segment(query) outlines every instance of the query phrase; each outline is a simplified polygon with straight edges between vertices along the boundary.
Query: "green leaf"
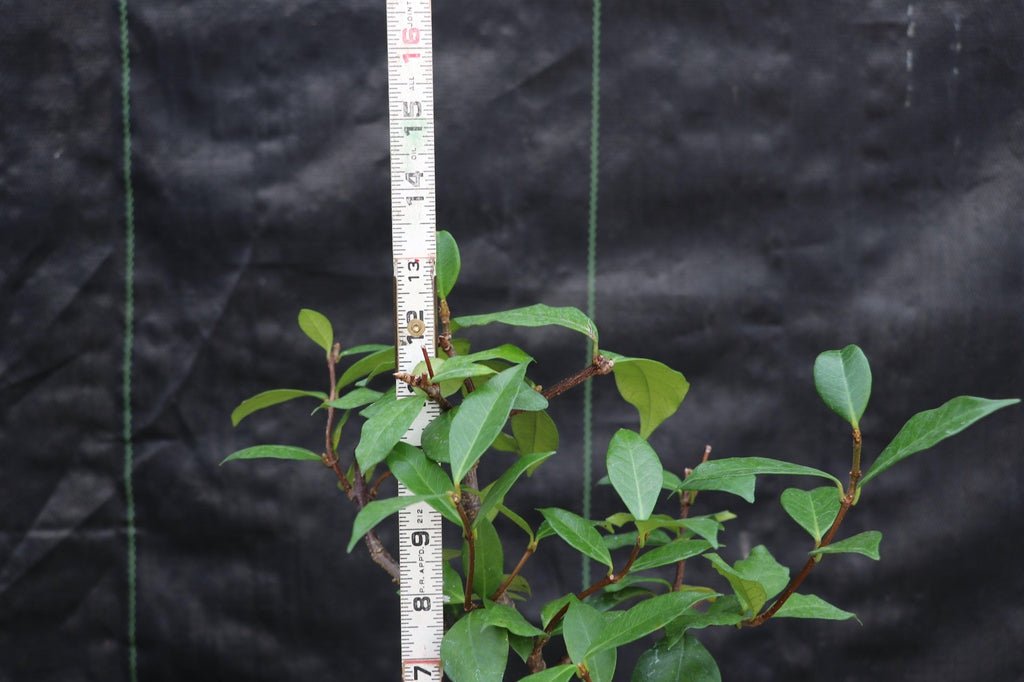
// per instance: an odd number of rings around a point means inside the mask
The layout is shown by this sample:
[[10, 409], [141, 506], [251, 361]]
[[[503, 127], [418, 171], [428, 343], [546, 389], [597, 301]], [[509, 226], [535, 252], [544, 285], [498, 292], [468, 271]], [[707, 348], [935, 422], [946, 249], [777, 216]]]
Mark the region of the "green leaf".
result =
[[855, 345], [849, 345], [842, 349], [826, 351], [820, 354], [815, 361], [813, 370], [815, 386], [820, 396], [827, 406], [844, 419], [855, 429], [859, 429], [859, 421], [865, 410], [871, 393], [872, 377], [868, 360], [860, 348]]
[[405, 434], [424, 406], [424, 398], [416, 396], [402, 399], [394, 399], [382, 398], [383, 403], [378, 402], [380, 408], [363, 424], [359, 442], [355, 450], [355, 456], [362, 470], [366, 471], [371, 467], [383, 460]]
[[253, 413], [264, 408], [302, 397], [309, 397], [316, 398], [321, 401], [326, 400], [328, 396], [323, 392], [292, 389], [275, 389], [262, 392], [245, 400], [234, 409], [231, 415], [232, 426], [237, 426], [244, 418]]
[[[620, 549], [626, 547], [632, 547], [636, 542], [638, 535], [637, 531], [626, 532], [603, 536], [602, 538], [606, 546], [611, 550]], [[669, 544], [672, 540], [669, 535], [662, 530], [656, 529], [650, 532], [647, 536], [644, 545], [646, 547], [660, 547]]]
[[1019, 403], [1018, 399], [994, 400], [969, 396], [959, 396], [937, 408], [916, 414], [908, 421], [888, 446], [884, 449], [860, 483], [860, 487], [897, 463], [916, 453], [930, 448], [943, 440], [960, 432], [982, 418], [1005, 407]]
[[[492, 523], [486, 519], [478, 520], [474, 532], [475, 562], [473, 580], [473, 591], [481, 598], [489, 597], [500, 585], [504, 577], [503, 567], [504, 561], [502, 543]], [[464, 539], [462, 550], [462, 556], [464, 572], [468, 570], [468, 544]]]
[[706, 540], [682, 539], [677, 539], [665, 545], [641, 554], [633, 564], [631, 571], [637, 572], [679, 562], [700, 554], [711, 547]]
[[[736, 475], [728, 478], [721, 478], [716, 480], [714, 490], [726, 492], [739, 496], [749, 503], [753, 503], [755, 499], [754, 493], [756, 484], [756, 477], [752, 475]], [[666, 470], [663, 475], [662, 488], [677, 493], [682, 492], [684, 479]]]
[[701, 643], [691, 635], [686, 635], [671, 647], [665, 639], [641, 655], [631, 677], [631, 682], [678, 682], [684, 680], [688, 682], [721, 682], [721, 674], [713, 657]]
[[279, 445], [260, 445], [251, 447], [232, 453], [222, 461], [221, 465], [229, 461], [266, 458], [290, 460], [323, 462], [321, 456], [303, 448]]
[[350, 356], [367, 354], [389, 349], [393, 347], [384, 344], [364, 344], [344, 349], [340, 352], [339, 357], [342, 358]]
[[346, 551], [351, 552], [357, 542], [368, 532], [384, 519], [409, 505], [421, 502], [430, 502], [439, 499], [440, 495], [410, 495], [371, 501], [357, 515], [353, 523], [353, 533]]
[[596, 348], [598, 341], [598, 333], [595, 324], [583, 312], [573, 307], [552, 307], [540, 304], [494, 313], [461, 317], [454, 320], [461, 328], [497, 323], [501, 323], [514, 326], [535, 327], [554, 325], [561, 326], [578, 332], [593, 340]]
[[452, 419], [460, 408], [456, 407], [452, 410], [443, 412], [431, 422], [424, 430], [421, 437], [421, 447], [428, 458], [441, 463], [449, 463], [449, 438]]
[[[841, 490], [843, 485], [837, 478], [825, 472], [811, 467], [763, 457], [740, 457], [707, 461], [697, 466], [683, 482], [681, 490], [716, 490], [730, 492], [735, 492], [737, 479], [745, 485], [744, 477], [769, 474], [780, 475], [814, 476], [829, 479]], [[752, 491], [749, 501], [754, 500]]]
[[856, 615], [852, 613], [839, 608], [814, 595], [805, 595], [794, 592], [783, 606], [775, 613], [774, 618], [800, 618], [834, 620], [847, 620], [852, 618], [856, 619]]
[[529, 524], [519, 515], [504, 505], [499, 503], [496, 506], [497, 511], [510, 520], [528, 535], [532, 543], [535, 539], [534, 532]]
[[712, 626], [737, 625], [745, 619], [739, 600], [735, 595], [728, 595], [717, 599], [703, 611], [692, 609], [686, 612], [666, 627], [666, 638], [670, 643], [677, 642], [688, 629], [701, 629]]
[[[434, 373], [433, 381], [438, 384], [456, 381], [461, 384], [463, 379], [491, 375], [497, 373], [493, 369], [485, 365], [472, 362], [465, 356], [457, 356], [447, 360], [436, 358], [433, 363]], [[413, 374], [421, 370], [417, 367]], [[445, 394], [450, 394], [446, 389]]]
[[612, 438], [608, 448], [606, 461], [609, 478], [614, 488], [627, 508], [637, 520], [645, 520], [649, 518], [658, 499], [663, 479], [663, 468], [657, 454], [640, 434], [626, 429], [619, 429]]
[[516, 410], [527, 412], [539, 411], [547, 409], [548, 405], [548, 400], [528, 382], [524, 381], [521, 385], [512, 407]]
[[490, 626], [486, 621], [486, 617], [479, 609], [469, 613], [458, 621], [445, 633], [441, 646], [441, 656], [446, 676], [454, 682], [497, 682], [501, 680], [505, 671], [508, 653], [508, 635], [505, 629]]
[[607, 626], [589, 649], [587, 656], [601, 651], [618, 647], [641, 638], [664, 627], [686, 609], [701, 601], [718, 596], [703, 590], [685, 590], [664, 594], [642, 602], [629, 609]]
[[713, 548], [719, 548], [718, 534], [723, 528], [722, 524], [714, 518], [710, 516], [697, 516], [681, 520], [679, 525], [691, 531], [700, 537], [705, 539]]
[[398, 442], [387, 459], [388, 466], [395, 478], [413, 493], [421, 495], [442, 495], [442, 497], [431, 505], [450, 521], [460, 527], [461, 521], [450, 496], [454, 489], [454, 485], [449, 477], [438, 464], [428, 459], [420, 449], [406, 443]]
[[544, 636], [544, 631], [531, 624], [516, 610], [509, 606], [488, 601], [483, 612], [485, 622], [492, 626], [506, 629], [509, 633], [524, 636]]
[[357, 388], [352, 391], [332, 401], [325, 402], [323, 406], [346, 410], [358, 408], [372, 403], [380, 399], [384, 395], [379, 391], [366, 388]]
[[531, 356], [512, 344], [504, 344], [494, 348], [487, 349], [466, 355], [458, 355], [450, 358], [439, 367], [435, 366], [434, 381], [438, 383], [452, 379], [491, 375], [497, 372], [493, 367], [481, 363], [496, 360], [503, 360], [515, 364], [529, 363], [534, 360]]
[[510, 647], [519, 657], [525, 664], [532, 652], [534, 641], [534, 637], [529, 637], [521, 636], [509, 633], [508, 638]]
[[745, 578], [758, 581], [764, 588], [768, 599], [772, 598], [783, 590], [789, 582], [789, 568], [779, 563], [762, 544], [753, 548], [745, 559], [736, 562], [733, 567], [738, 572]]
[[334, 338], [332, 326], [328, 319], [322, 314], [314, 310], [303, 308], [298, 315], [298, 322], [299, 326], [303, 332], [329, 355], [334, 342]]
[[718, 555], [714, 553], [702, 555], [710, 561], [714, 569], [728, 581], [746, 614], [752, 616], [758, 613], [768, 598], [765, 587], [758, 581], [746, 577], [734, 569]]
[[626, 401], [637, 408], [640, 418], [640, 435], [646, 439], [660, 424], [677, 411], [689, 389], [689, 384], [681, 373], [660, 362], [648, 359], [620, 357], [614, 357], [613, 373], [618, 391]]
[[574, 598], [570, 605], [563, 622], [563, 635], [568, 654], [574, 663], [586, 663], [592, 682], [612, 682], [617, 660], [617, 652], [614, 648], [606, 650], [591, 656], [587, 655], [591, 646], [602, 633], [606, 625], [607, 618], [595, 608]]
[[614, 569], [609, 551], [602, 541], [600, 534], [583, 518], [571, 512], [561, 509], [552, 507], [539, 510], [553, 531], [559, 535], [565, 542], [587, 556], [607, 566], [610, 571]]
[[520, 679], [520, 682], [564, 682], [570, 679], [576, 673], [577, 669], [576, 665], [572, 664], [562, 664], [527, 676]]
[[879, 531], [866, 531], [845, 539], [811, 551], [811, 555], [818, 556], [826, 554], [855, 553], [863, 555], [876, 561], [880, 559], [879, 548], [882, 535]]
[[338, 391], [364, 377], [370, 377], [388, 371], [393, 371], [395, 364], [395, 351], [394, 346], [387, 346], [361, 358], [355, 362], [344, 371], [338, 381], [336, 387]]
[[833, 487], [821, 487], [809, 491], [793, 488], [786, 489], [781, 496], [781, 503], [786, 512], [802, 527], [812, 536], [817, 546], [836, 518], [840, 508], [840, 501], [838, 491]]
[[507, 493], [522, 474], [529, 469], [538, 466], [555, 453], [547, 452], [545, 453], [537, 453], [526, 456], [520, 458], [489, 486], [487, 491], [482, 500], [474, 525], [482, 518], [488, 517], [493, 509], [503, 502]]
[[459, 249], [455, 240], [449, 232], [444, 230], [438, 230], [436, 236], [436, 271], [435, 276], [436, 280], [437, 296], [442, 299], [446, 299], [457, 281], [461, 266], [461, 261]]
[[558, 450], [559, 444], [559, 437], [557, 427], [551, 417], [544, 411], [518, 413], [511, 417], [512, 432], [517, 444], [517, 451], [523, 455], [541, 452], [553, 452]]
[[509, 416], [513, 401], [523, 380], [527, 366], [520, 364], [501, 372], [484, 386], [466, 397], [452, 421], [449, 439], [450, 460], [453, 478], [457, 482], [461, 481], [472, 467], [500, 433]]

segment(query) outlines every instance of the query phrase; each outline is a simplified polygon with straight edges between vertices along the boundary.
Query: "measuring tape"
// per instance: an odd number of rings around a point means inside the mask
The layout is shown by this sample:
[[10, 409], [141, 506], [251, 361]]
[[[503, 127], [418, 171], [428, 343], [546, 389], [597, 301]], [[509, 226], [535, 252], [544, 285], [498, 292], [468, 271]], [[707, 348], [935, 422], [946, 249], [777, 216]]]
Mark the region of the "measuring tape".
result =
[[[397, 370], [410, 373], [423, 359], [424, 353], [434, 357], [437, 338], [434, 280], [436, 245], [431, 0], [387, 0], [387, 36], [393, 263], [395, 288]], [[442, 516], [427, 504], [409, 505], [399, 513], [399, 540], [402, 680], [442, 682], [440, 648], [443, 635]], [[430, 400], [402, 440], [418, 447], [424, 427], [438, 414], [438, 406]], [[396, 380], [397, 399], [412, 397], [414, 391], [407, 383]], [[399, 485], [399, 495], [411, 494], [404, 486]]]

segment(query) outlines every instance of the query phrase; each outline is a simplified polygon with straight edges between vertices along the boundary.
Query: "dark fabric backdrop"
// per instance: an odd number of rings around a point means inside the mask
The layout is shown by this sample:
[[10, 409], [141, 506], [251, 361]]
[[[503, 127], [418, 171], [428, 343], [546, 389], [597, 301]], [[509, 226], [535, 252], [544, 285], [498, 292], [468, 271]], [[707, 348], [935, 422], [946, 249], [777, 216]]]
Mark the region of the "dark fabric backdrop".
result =
[[[842, 473], [847, 465], [847, 434], [814, 394], [810, 367], [817, 352], [856, 341], [873, 361], [875, 390], [863, 426], [870, 460], [910, 415], [960, 394], [1006, 397], [1024, 393], [1024, 230], [1024, 11], [1017, 2], [606, 1], [602, 17], [597, 315], [605, 348], [655, 358], [681, 369], [694, 385], [682, 411], [651, 439], [675, 471], [696, 462], [706, 442], [721, 456], [778, 456]], [[301, 306], [327, 312], [344, 344], [390, 339], [391, 294], [383, 2], [133, 0], [129, 5], [133, 182], [136, 236], [132, 405], [138, 566], [138, 680], [393, 680], [398, 672], [398, 612], [394, 590], [362, 552], [344, 553], [353, 514], [321, 466], [268, 462], [218, 467], [226, 453], [261, 441], [316, 446], [319, 426], [304, 406], [285, 405], [232, 429], [227, 415], [240, 400], [267, 387], [322, 387], [321, 357], [293, 323]], [[8, 3], [0, 16], [0, 681], [130, 680], [121, 394], [125, 258], [118, 7], [103, 3]], [[881, 529], [883, 561], [841, 556], [813, 575], [805, 587], [858, 614], [864, 624], [781, 621], [756, 630], [701, 632], [728, 680], [1015, 680], [1024, 678], [1024, 580], [1021, 571], [1023, 419], [1016, 407], [877, 479], [848, 521], [848, 531]], [[462, 284], [450, 300], [458, 315], [536, 303], [584, 306], [588, 206], [592, 3], [584, 2], [438, 2], [434, 10], [439, 225], [454, 232], [463, 249]], [[808, 541], [777, 505], [786, 481], [766, 478], [754, 506], [724, 495], [701, 495], [700, 508], [735, 510], [723, 552], [731, 561], [763, 541], [790, 567], [801, 564]], [[551, 470], [515, 498], [516, 507], [580, 506], [582, 397], [576, 391], [553, 404], [564, 442]], [[548, 383], [582, 364], [585, 346], [571, 333], [480, 331], [474, 339], [522, 341], [539, 360], [536, 379]], [[541, 601], [579, 586], [579, 562], [552, 540], [524, 571]], [[595, 384], [595, 476], [603, 474], [603, 447], [616, 428], [635, 424], [607, 379]], [[688, 577], [725, 587], [705, 564], [694, 559]], [[596, 488], [595, 514], [613, 509], [610, 490]], [[619, 679], [627, 680], [637, 649], [621, 654]]]

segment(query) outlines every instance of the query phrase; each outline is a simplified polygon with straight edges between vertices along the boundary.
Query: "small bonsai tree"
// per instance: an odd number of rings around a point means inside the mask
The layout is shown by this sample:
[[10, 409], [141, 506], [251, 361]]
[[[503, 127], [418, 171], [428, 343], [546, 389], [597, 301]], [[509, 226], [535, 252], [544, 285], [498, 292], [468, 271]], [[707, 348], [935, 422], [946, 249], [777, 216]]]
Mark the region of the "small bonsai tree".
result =
[[[867, 358], [855, 344], [821, 353], [814, 362], [814, 383], [824, 403], [851, 426], [851, 456], [848, 474], [842, 480], [825, 470], [765, 457], [710, 458], [710, 446], [694, 469], [668, 469], [646, 439], [682, 404], [690, 385], [681, 373], [656, 360], [622, 356], [599, 348], [596, 325], [578, 309], [537, 306], [451, 319], [447, 300], [460, 270], [459, 250], [448, 232], [439, 232], [436, 274], [440, 322], [437, 357], [427, 357], [412, 373], [395, 373], [395, 346], [373, 344], [341, 349], [325, 316], [306, 308], [299, 313], [299, 327], [326, 352], [327, 391], [281, 389], [266, 391], [243, 401], [231, 414], [235, 425], [254, 412], [292, 399], [311, 398], [326, 421], [322, 446], [315, 451], [286, 445], [258, 445], [233, 453], [223, 461], [268, 458], [323, 462], [357, 510], [348, 551], [363, 541], [371, 558], [397, 583], [400, 569], [373, 527], [406, 505], [425, 500], [461, 531], [462, 551], [446, 551], [443, 569], [448, 627], [440, 650], [446, 675], [455, 682], [502, 681], [510, 649], [533, 671], [523, 680], [555, 682], [576, 678], [598, 682], [616, 680], [617, 648], [661, 631], [661, 637], [637, 662], [630, 679], [636, 682], [721, 680], [714, 660], [693, 633], [709, 626], [757, 627], [776, 617], [846, 620], [855, 615], [798, 589], [827, 555], [852, 552], [879, 560], [880, 531], [840, 537], [842, 522], [861, 501], [865, 486], [897, 463], [957, 433], [995, 411], [1020, 401], [961, 396], [913, 416], [869, 465], [863, 460], [860, 421], [870, 398], [872, 377]], [[549, 402], [588, 379], [612, 373], [619, 394], [639, 413], [638, 429], [620, 429], [607, 445], [607, 477], [623, 508], [605, 519], [589, 520], [557, 507], [514, 511], [505, 504], [507, 494], [557, 453], [559, 433], [547, 410]], [[730, 564], [716, 552], [725, 523], [736, 517], [728, 510], [696, 515], [691, 511], [699, 491], [725, 491], [752, 503], [758, 475], [816, 477], [824, 484], [813, 489], [787, 488], [781, 495], [781, 508], [812, 537], [807, 560], [794, 575], [760, 544], [745, 558]], [[528, 327], [560, 325], [589, 337], [595, 351], [590, 365], [550, 387], [537, 386], [526, 376], [532, 357], [512, 344], [472, 351], [460, 330], [495, 323]], [[551, 542], [562, 542], [608, 569], [592, 584], [541, 606], [539, 623], [524, 618], [517, 604], [530, 598], [530, 589], [521, 572], [531, 557]], [[400, 441], [427, 401], [437, 402], [441, 414], [424, 430], [420, 448]], [[720, 586], [699, 586], [685, 582], [687, 561], [699, 556], [725, 579]], [[507, 469], [494, 481], [478, 481], [478, 462], [484, 457], [502, 457]], [[521, 534], [522, 554], [514, 563], [504, 556], [499, 530]], [[414, 495], [381, 499], [382, 483], [394, 477]], [[562, 637], [567, 658], [549, 667], [544, 647]], [[342, 429], [355, 417], [364, 419], [358, 439], [341, 448]], [[411, 388], [409, 397], [396, 400], [395, 377]], [[672, 581], [656, 577], [652, 570], [675, 566]], [[393, 384], [384, 391], [370, 387], [386, 380]]]

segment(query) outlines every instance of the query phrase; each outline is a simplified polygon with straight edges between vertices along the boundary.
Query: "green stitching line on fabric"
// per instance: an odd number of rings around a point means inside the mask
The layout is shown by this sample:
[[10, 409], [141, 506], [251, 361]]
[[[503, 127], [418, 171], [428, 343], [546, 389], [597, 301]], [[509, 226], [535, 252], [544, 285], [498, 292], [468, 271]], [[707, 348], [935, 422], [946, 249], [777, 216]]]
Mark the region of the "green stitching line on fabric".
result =
[[135, 246], [134, 203], [132, 180], [131, 153], [132, 146], [130, 122], [130, 62], [127, 0], [119, 0], [119, 27], [121, 66], [121, 86], [123, 142], [123, 179], [125, 195], [125, 252], [124, 327], [122, 369], [123, 432], [124, 452], [123, 470], [126, 511], [125, 519], [127, 546], [127, 627], [129, 672], [131, 682], [138, 682], [138, 659], [136, 629], [137, 590], [136, 539], [134, 493], [133, 485], [132, 394], [132, 354], [134, 338], [134, 268]]
[[[596, 319], [596, 239], [598, 208], [598, 172], [599, 150], [600, 93], [601, 0], [593, 0], [592, 52], [592, 85], [589, 196], [586, 287], [587, 291], [587, 315], [592, 319]], [[583, 458], [583, 517], [589, 520], [591, 515], [592, 460], [592, 412], [593, 404], [592, 381], [584, 383]], [[589, 559], [582, 557], [582, 586], [587, 587], [591, 581]], [[599, 350], [588, 343], [587, 365], [593, 361], [593, 355]]]

